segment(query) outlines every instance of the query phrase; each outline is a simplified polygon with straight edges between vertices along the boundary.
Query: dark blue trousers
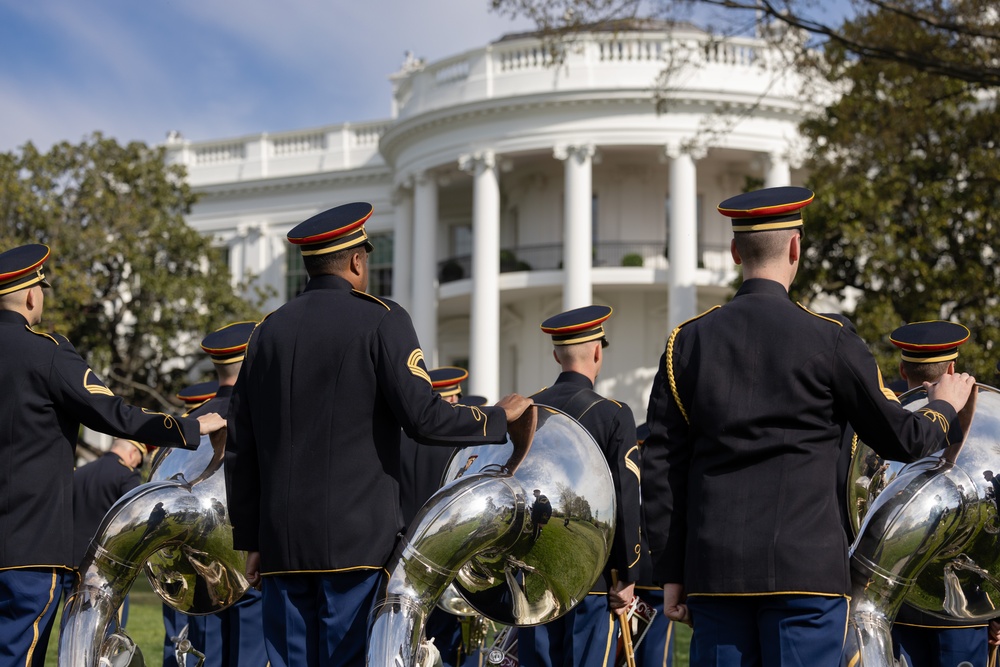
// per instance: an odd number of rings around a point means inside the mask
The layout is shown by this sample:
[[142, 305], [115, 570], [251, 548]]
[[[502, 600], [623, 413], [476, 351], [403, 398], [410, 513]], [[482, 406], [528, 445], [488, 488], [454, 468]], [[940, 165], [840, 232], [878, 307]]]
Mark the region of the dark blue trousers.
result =
[[251, 588], [236, 604], [220, 612], [207, 616], [191, 616], [180, 613], [165, 605], [163, 609], [165, 630], [163, 667], [177, 667], [172, 637], [177, 636], [186, 623], [189, 628], [188, 637], [194, 648], [205, 654], [205, 667], [265, 667], [268, 663], [264, 642], [261, 593]]
[[271, 667], [352, 667], [365, 664], [369, 614], [383, 579], [382, 570], [362, 570], [348, 572], [265, 576], [263, 583], [264, 640]]
[[69, 570], [54, 568], [26, 568], [0, 571], [0, 667], [43, 667], [50, 636], [63, 588], [64, 580], [73, 576]]
[[904, 655], [910, 667], [951, 667], [964, 661], [971, 663], [972, 667], [986, 667], [988, 660], [988, 627], [964, 628], [936, 628], [902, 625], [893, 625], [892, 630], [893, 647], [896, 660]]
[[614, 664], [618, 627], [617, 618], [609, 611], [606, 595], [587, 595], [577, 606], [565, 615], [544, 625], [522, 628], [518, 629], [518, 654], [521, 667], [602, 667]]
[[674, 632], [673, 624], [663, 613], [663, 588], [653, 590], [636, 589], [636, 594], [657, 610], [657, 614], [639, 646], [635, 651], [636, 667], [672, 667]]
[[848, 602], [845, 597], [835, 597], [781, 594], [753, 596], [690, 596], [687, 601], [694, 625], [690, 653], [690, 667], [811, 667], [839, 665], [847, 628]]

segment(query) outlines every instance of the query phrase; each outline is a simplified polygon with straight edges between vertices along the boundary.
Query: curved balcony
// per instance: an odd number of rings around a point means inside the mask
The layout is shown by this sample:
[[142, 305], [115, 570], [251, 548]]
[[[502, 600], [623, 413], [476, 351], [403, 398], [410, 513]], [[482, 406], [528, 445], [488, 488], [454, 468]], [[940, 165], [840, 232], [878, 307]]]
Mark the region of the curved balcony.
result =
[[[595, 243], [592, 266], [596, 268], [606, 267], [667, 268], [668, 247], [663, 240], [651, 241], [611, 241]], [[525, 271], [544, 271], [561, 270], [563, 262], [563, 244], [543, 244], [500, 249], [500, 273], [507, 273]], [[438, 262], [438, 278], [440, 285], [472, 277], [472, 255], [462, 255], [448, 258]], [[720, 246], [704, 244], [699, 249], [699, 267], [715, 271], [728, 271], [732, 266], [728, 245]]]

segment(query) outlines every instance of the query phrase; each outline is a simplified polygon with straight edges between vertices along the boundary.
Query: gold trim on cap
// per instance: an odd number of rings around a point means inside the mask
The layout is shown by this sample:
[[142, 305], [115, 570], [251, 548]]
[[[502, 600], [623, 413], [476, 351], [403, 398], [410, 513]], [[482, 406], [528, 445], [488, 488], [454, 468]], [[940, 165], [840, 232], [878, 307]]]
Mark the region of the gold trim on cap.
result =
[[589, 342], [600, 339], [605, 337], [605, 333], [602, 326], [597, 332], [588, 336], [580, 338], [569, 338], [562, 340], [553, 340], [553, 344], [556, 346], [565, 346]]
[[804, 226], [802, 225], [803, 219], [800, 217], [794, 220], [758, 224], [742, 225], [736, 225], [732, 226], [732, 232], [738, 232], [763, 231], [769, 231], [799, 227]]
[[934, 363], [954, 360], [958, 358], [959, 354], [957, 348], [949, 353], [944, 354], [936, 357], [912, 357], [905, 354], [901, 354], [901, 359], [905, 361], [916, 363]]
[[362, 227], [361, 235], [334, 245], [313, 250], [307, 250], [302, 247], [301, 252], [302, 256], [313, 256], [326, 254], [340, 250], [347, 249], [363, 243], [368, 240], [368, 236], [366, 230]]

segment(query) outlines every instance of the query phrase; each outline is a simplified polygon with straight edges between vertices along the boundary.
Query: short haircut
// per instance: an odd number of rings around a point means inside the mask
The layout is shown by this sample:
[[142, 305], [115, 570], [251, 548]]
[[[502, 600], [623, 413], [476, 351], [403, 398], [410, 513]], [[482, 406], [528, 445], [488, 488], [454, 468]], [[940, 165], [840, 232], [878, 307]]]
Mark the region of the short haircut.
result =
[[303, 256], [304, 267], [310, 277], [340, 273], [348, 269], [351, 259], [355, 253], [364, 251], [363, 246], [357, 246], [325, 254]]
[[601, 341], [597, 340], [583, 342], [570, 345], [559, 345], [554, 347], [557, 358], [560, 364], [566, 363], [567, 361], [578, 362], [584, 362], [593, 357], [593, 344], [600, 345]]
[[744, 264], [760, 265], [783, 257], [787, 247], [788, 240], [795, 234], [801, 234], [801, 229], [787, 229], [750, 232], [741, 232], [734, 234], [735, 246]]
[[933, 363], [918, 363], [905, 360], [901, 362], [901, 366], [910, 384], [938, 381], [947, 371], [950, 361], [945, 361]]

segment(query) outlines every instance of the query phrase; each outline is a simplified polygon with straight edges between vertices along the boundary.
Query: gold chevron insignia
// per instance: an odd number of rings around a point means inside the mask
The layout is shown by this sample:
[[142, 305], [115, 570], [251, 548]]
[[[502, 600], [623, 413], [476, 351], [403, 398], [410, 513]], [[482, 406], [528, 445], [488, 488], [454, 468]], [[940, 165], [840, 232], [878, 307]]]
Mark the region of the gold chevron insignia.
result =
[[105, 386], [92, 370], [88, 368], [83, 379], [83, 386], [90, 394], [99, 395], [114, 396], [113, 392]]
[[407, 366], [412, 374], [427, 381], [429, 385], [432, 383], [428, 373], [420, 364], [424, 359], [421, 349], [417, 348], [410, 353], [407, 362]]
[[631, 459], [629, 458], [633, 451], [634, 452], [638, 453], [638, 444], [629, 450], [628, 451], [625, 456], [625, 462], [626, 468], [630, 471], [641, 481], [641, 474], [639, 466]]

